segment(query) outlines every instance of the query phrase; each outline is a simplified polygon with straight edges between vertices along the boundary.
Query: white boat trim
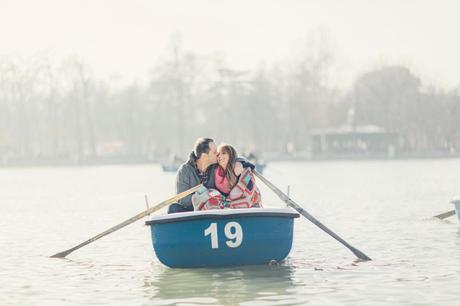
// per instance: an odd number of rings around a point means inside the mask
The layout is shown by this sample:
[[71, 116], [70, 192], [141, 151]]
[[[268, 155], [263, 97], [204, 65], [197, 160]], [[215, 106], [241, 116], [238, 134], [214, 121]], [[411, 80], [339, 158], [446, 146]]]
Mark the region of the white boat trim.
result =
[[207, 216], [212, 217], [220, 217], [236, 215], [240, 216], [249, 215], [265, 215], [263, 214], [272, 215], [296, 215], [293, 217], [298, 217], [299, 215], [294, 209], [287, 207], [289, 208], [252, 208], [230, 209], [221, 209], [200, 211], [196, 211], [175, 213], [164, 215], [152, 216], [148, 223], [152, 222], [165, 221], [172, 219], [186, 219], [192, 217], [198, 217], [198, 216], [202, 218]]

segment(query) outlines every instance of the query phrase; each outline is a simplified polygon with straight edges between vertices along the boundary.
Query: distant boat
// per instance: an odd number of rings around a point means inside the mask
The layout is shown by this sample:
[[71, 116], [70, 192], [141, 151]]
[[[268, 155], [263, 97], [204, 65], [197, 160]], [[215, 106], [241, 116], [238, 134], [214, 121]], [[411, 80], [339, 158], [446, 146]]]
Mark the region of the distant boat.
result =
[[247, 160], [249, 161], [255, 165], [255, 170], [260, 173], [262, 174], [267, 164], [262, 160], [257, 158], [257, 157], [254, 153], [250, 153], [246, 155]]
[[169, 159], [169, 161], [161, 164], [163, 172], [176, 172], [179, 168], [184, 162], [184, 160], [177, 155], [176, 154], [172, 154]]
[[162, 165], [161, 163], [162, 170], [165, 172], [177, 172], [178, 168], [179, 170], [180, 165], [178, 164], [171, 164], [163, 163]]
[[164, 265], [174, 268], [213, 267], [222, 266], [261, 265], [284, 260], [288, 255], [291, 249], [293, 238], [293, 219], [299, 217], [298, 213], [289, 208], [278, 209], [258, 208], [250, 208], [248, 209], [231, 209], [188, 212], [156, 216], [145, 223], [151, 227], [152, 244], [157, 257]]
[[262, 174], [266, 166], [266, 163], [256, 162], [255, 165], [255, 170], [260, 173]]
[[454, 199], [450, 202], [453, 204], [454, 204], [457, 217], [460, 222], [460, 196], [456, 196], [458, 197], [454, 197]]

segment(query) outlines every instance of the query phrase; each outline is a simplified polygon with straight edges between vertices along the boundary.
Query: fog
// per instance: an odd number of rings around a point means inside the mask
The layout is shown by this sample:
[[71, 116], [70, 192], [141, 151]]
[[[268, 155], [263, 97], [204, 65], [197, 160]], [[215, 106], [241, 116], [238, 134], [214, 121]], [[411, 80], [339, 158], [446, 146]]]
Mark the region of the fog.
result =
[[458, 58], [460, 43], [457, 39], [460, 22], [456, 16], [459, 6], [455, 1], [282, 1], [88, 1], [48, 1], [0, 1], [0, 157], [0, 165], [45, 164], [75, 164], [117, 162], [164, 162], [174, 155], [185, 158], [197, 137], [204, 136], [235, 145], [241, 155], [253, 151], [265, 160], [359, 158], [447, 157], [460, 155], [460, 64]]

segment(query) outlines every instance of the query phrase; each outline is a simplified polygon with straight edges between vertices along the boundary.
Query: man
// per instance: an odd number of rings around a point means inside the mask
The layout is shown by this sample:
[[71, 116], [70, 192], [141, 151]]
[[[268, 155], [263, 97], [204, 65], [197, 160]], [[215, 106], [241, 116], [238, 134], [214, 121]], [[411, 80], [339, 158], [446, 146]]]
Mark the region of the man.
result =
[[[214, 171], [211, 171], [217, 163], [217, 147], [212, 138], [198, 138], [195, 143], [193, 152], [190, 154], [189, 159], [186, 163], [182, 164], [178, 170], [176, 177], [176, 194], [187, 190], [197, 185], [202, 183], [208, 188], [214, 188]], [[192, 195], [190, 195], [169, 206], [168, 213], [172, 213], [189, 211], [193, 211], [193, 206], [191, 200]]]
[[[176, 175], [176, 194], [180, 193], [196, 186], [202, 184], [209, 189], [215, 189], [215, 167], [217, 167], [217, 147], [212, 138], [200, 138], [195, 141], [194, 149], [190, 155], [189, 160], [180, 166]], [[190, 211], [194, 210], [191, 199], [193, 195], [188, 195], [182, 199], [177, 203], [171, 204], [168, 209], [168, 213], [173, 213]], [[255, 168], [254, 164], [239, 156], [237, 160], [241, 162], [244, 168], [250, 167], [251, 169]]]

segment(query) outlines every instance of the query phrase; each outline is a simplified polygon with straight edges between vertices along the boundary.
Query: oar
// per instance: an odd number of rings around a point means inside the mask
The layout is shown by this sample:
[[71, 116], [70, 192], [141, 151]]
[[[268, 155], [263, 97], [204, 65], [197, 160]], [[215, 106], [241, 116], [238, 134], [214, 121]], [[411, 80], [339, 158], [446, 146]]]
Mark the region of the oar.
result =
[[146, 210], [123, 222], [99, 234], [76, 246], [65, 251], [55, 254], [50, 257], [55, 258], [63, 258], [74, 251], [105, 236], [122, 228], [150, 214], [166, 206], [176, 202], [181, 199], [193, 193], [199, 189], [203, 185], [201, 184], [190, 189], [176, 195]]
[[351, 245], [341, 238], [331, 230], [324, 225], [292, 200], [285, 194], [262, 175], [254, 170], [253, 173], [273, 191], [289, 206], [293, 208], [310, 221], [335, 239], [341, 243], [356, 255], [360, 259], [364, 261], [372, 260], [368, 256]]
[[437, 215], [432, 218], [437, 218], [442, 220], [443, 219], [447, 218], [455, 214], [455, 210], [450, 210], [452, 211], [448, 211]]

